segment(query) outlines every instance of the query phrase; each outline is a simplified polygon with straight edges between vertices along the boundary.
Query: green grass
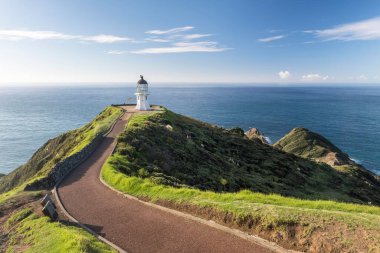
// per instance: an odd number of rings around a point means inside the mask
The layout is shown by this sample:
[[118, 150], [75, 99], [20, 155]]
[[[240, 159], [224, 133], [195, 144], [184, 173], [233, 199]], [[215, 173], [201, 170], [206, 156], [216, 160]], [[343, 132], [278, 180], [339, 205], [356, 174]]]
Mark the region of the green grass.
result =
[[48, 217], [39, 217], [29, 209], [23, 209], [10, 217], [5, 225], [9, 232], [9, 243], [6, 252], [36, 252], [36, 253], [47, 252], [52, 253], [57, 252], [68, 252], [77, 253], [88, 252], [100, 252], [104, 253], [111, 252], [117, 252], [109, 246], [103, 243], [87, 232], [77, 227], [64, 225], [57, 222], [50, 222]]
[[[380, 247], [380, 207], [337, 202], [333, 201], [306, 200], [272, 194], [264, 194], [245, 190], [235, 193], [218, 193], [188, 188], [180, 188], [157, 184], [146, 178], [129, 177], [115, 169], [110, 162], [114, 158], [109, 158], [102, 170], [102, 177], [108, 185], [122, 192], [154, 202], [162, 203], [169, 202], [169, 207], [180, 206], [179, 210], [187, 210], [189, 204], [199, 210], [206, 208], [214, 210], [218, 213], [204, 218], [228, 223], [234, 227], [238, 227], [242, 229], [252, 228], [257, 233], [279, 233], [284, 234], [285, 241], [292, 227], [297, 226], [297, 235], [293, 235], [292, 239], [297, 238], [306, 242], [312, 237], [314, 231], [319, 230], [323, 231], [327, 238], [343, 238], [335, 242], [337, 247], [344, 247], [340, 243], [349, 238], [355, 242], [351, 247], [357, 250], [359, 231], [363, 231], [366, 236], [366, 247], [375, 249]], [[339, 230], [346, 231], [344, 236]], [[353, 238], [347, 234], [353, 234]]]
[[[317, 163], [285, 153], [256, 141], [249, 141], [237, 131], [227, 130], [176, 114], [167, 110], [152, 114], [137, 114], [130, 121], [124, 132], [119, 136], [116, 152], [108, 158], [102, 169], [102, 178], [112, 187], [122, 192], [147, 200], [181, 210], [188, 211], [206, 218], [210, 219], [259, 234], [264, 233], [271, 240], [279, 234], [283, 236], [285, 242], [293, 241], [299, 250], [306, 250], [312, 242], [318, 245], [318, 240], [323, 240], [324, 245], [333, 243], [337, 251], [363, 251], [380, 248], [380, 207], [348, 202], [361, 202], [354, 198], [368, 197], [378, 199], [376, 192], [378, 188], [365, 187], [361, 179], [341, 173], [326, 165]], [[319, 231], [325, 235], [323, 239], [312, 237]], [[340, 238], [332, 243], [331, 238]], [[359, 244], [359, 240], [366, 243]]]
[[320, 199], [365, 204], [369, 202], [376, 205], [380, 203], [380, 182], [367, 173], [365, 178], [360, 174], [348, 175], [331, 167], [326, 164], [318, 163], [284, 152], [255, 140], [248, 140], [237, 127], [229, 131], [164, 109], [158, 112], [135, 114], [124, 131], [119, 137], [115, 156], [110, 162], [120, 171], [129, 176], [137, 176], [148, 178], [157, 183], [171, 186], [196, 188], [202, 190], [211, 190], [217, 192], [237, 192], [244, 189], [268, 194], [272, 193], [304, 199], [316, 200]]
[[[322, 136], [307, 129], [303, 128], [294, 128], [294, 129], [274, 144], [274, 146], [287, 152], [295, 154], [303, 157], [312, 158], [320, 158], [324, 156], [330, 152], [334, 152], [342, 154], [344, 153], [341, 150], [328, 140]], [[347, 158], [348, 160], [348, 155], [344, 154]]]
[[[45, 177], [57, 163], [74, 154], [80, 151], [85, 147], [97, 136], [105, 133], [122, 113], [123, 109], [115, 107], [108, 107], [91, 122], [78, 129], [70, 131], [50, 140], [39, 149], [35, 153], [28, 162], [15, 170], [8, 175], [0, 177], [0, 205], [2, 210], [11, 210], [25, 202], [34, 201], [41, 195], [41, 191], [24, 191], [25, 186], [32, 181]], [[44, 217], [40, 218], [29, 209], [23, 209], [23, 210], [11, 216], [4, 224], [3, 229], [7, 235], [7, 247], [6, 252], [84, 252], [116, 252], [107, 245], [101, 242], [93, 236], [82, 229], [72, 226], [67, 226], [57, 222], [50, 222], [48, 218]]]
[[14, 189], [12, 189], [12, 190], [2, 194], [0, 194], [0, 206], [6, 202], [8, 201], [11, 202], [15, 199], [29, 196], [33, 196], [40, 197], [41, 195], [41, 191], [23, 191], [22, 187], [18, 187]]
[[121, 108], [113, 107], [108, 107], [91, 122], [85, 125], [83, 130], [81, 134], [77, 138], [78, 144], [74, 145], [74, 148], [69, 155], [73, 155], [81, 150], [91, 142], [97, 135], [102, 134], [108, 131], [110, 127], [121, 114], [122, 112]]
[[91, 142], [97, 135], [105, 133], [116, 119], [123, 113], [121, 108], [109, 106], [102, 112], [91, 122], [78, 129], [70, 131], [50, 140], [34, 153], [27, 163], [19, 167], [9, 174], [0, 178], [0, 193], [12, 190], [17, 187], [13, 192], [22, 190], [26, 184], [35, 180], [45, 177], [57, 163], [78, 152]]
[[173, 187], [169, 186], [156, 184], [150, 180], [137, 177], [128, 177], [114, 168], [110, 162], [115, 158], [111, 157], [107, 161], [102, 170], [102, 177], [108, 184], [121, 191], [140, 197], [147, 197], [153, 200], [164, 199], [169, 201], [199, 203], [227, 203], [221, 206], [227, 207], [226, 212], [229, 208], [240, 209], [242, 203], [255, 203], [289, 207], [308, 209], [354, 213], [380, 215], [380, 207], [332, 201], [318, 200], [307, 200], [283, 196], [275, 194], [266, 194], [244, 190], [234, 193], [217, 193], [210, 191], [202, 191], [197, 189]]

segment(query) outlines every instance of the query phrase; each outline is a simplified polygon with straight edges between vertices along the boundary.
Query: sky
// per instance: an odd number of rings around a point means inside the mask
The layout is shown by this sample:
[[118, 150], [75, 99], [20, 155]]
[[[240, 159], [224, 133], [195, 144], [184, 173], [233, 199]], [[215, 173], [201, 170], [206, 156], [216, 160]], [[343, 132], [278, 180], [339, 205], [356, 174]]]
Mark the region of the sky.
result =
[[380, 0], [347, 1], [269, 0], [158, 0], [150, 1], [106, 0], [0, 0], [0, 85], [16, 83], [53, 85], [57, 83], [135, 82], [142, 73], [149, 82], [170, 83], [304, 83], [308, 84], [323, 83], [380, 83]]

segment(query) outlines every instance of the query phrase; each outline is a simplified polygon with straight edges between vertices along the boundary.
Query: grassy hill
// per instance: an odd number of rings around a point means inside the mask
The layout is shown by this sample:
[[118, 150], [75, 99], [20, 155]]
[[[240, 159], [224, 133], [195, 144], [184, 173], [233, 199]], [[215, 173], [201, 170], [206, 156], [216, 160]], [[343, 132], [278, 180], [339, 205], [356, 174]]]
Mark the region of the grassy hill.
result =
[[[327, 152], [340, 153], [338, 149], [330, 148], [323, 137], [297, 149], [293, 142], [302, 139], [298, 135], [281, 148], [278, 144], [275, 148], [255, 139], [249, 140], [240, 128], [224, 129], [163, 109], [155, 112], [134, 115], [124, 132], [119, 136], [116, 151], [107, 161], [102, 171], [102, 177], [112, 187], [140, 198], [186, 212], [255, 234], [289, 248], [313, 252], [378, 252], [380, 248], [380, 207], [372, 205], [362, 205], [370, 202], [380, 206], [379, 181], [369, 172], [357, 164], [348, 163], [330, 166], [325, 163], [316, 162]], [[122, 112], [120, 108], [108, 107], [91, 122], [79, 129], [71, 131], [49, 141], [33, 155], [27, 163], [0, 180], [0, 212], [0, 246], [0, 251], [8, 249], [11, 253], [27, 247], [31, 253], [54, 249], [63, 249], [72, 252], [111, 252], [110, 248], [98, 242], [89, 234], [69, 224], [50, 222], [41, 216], [38, 200], [44, 192], [28, 192], [22, 190], [26, 184], [47, 175], [57, 162], [81, 150], [97, 135], [105, 132]], [[302, 149], [308, 149], [307, 157]], [[295, 149], [286, 148], [294, 145]]]
[[325, 163], [331, 166], [337, 170], [346, 174], [346, 177], [353, 177], [375, 188], [380, 188], [380, 181], [378, 176], [351, 160], [349, 156], [325, 138], [317, 133], [316, 133], [304, 128], [295, 128], [273, 145], [274, 147], [283, 151], [302, 157], [314, 160], [315, 161]]
[[105, 132], [119, 115], [123, 111], [119, 108], [115, 107], [108, 107], [102, 112], [91, 122], [78, 129], [67, 132], [46, 142], [42, 147], [38, 149], [28, 161], [23, 165], [19, 167], [7, 175], [0, 177], [0, 193], [8, 191], [16, 187], [39, 178], [46, 176], [49, 172], [57, 163], [81, 150], [83, 148], [94, 139], [97, 135]]
[[148, 115], [144, 114], [136, 116], [130, 121], [127, 129], [118, 139], [117, 151], [110, 162], [118, 170], [129, 176], [136, 176], [147, 178], [156, 183], [172, 186], [193, 188], [204, 190], [235, 192], [244, 189], [257, 192], [278, 194], [306, 199], [315, 199], [334, 200], [359, 203], [366, 203], [370, 202], [380, 205], [380, 182], [372, 177], [370, 183], [355, 176], [351, 177], [323, 163], [318, 163], [285, 152], [264, 144], [257, 140], [249, 140], [244, 136], [244, 132], [237, 129], [227, 130], [174, 113], [168, 110]]
[[284, 151], [290, 153], [306, 158], [315, 159], [313, 160], [329, 163], [327, 164], [334, 165], [353, 164], [348, 155], [342, 151], [327, 139], [317, 133], [316, 133], [304, 128], [294, 128], [294, 129], [274, 144], [274, 148], [275, 147]]
[[46, 176], [57, 163], [72, 155], [80, 151], [94, 139], [97, 135], [105, 133], [116, 119], [120, 116], [123, 110], [117, 107], [107, 107], [104, 111], [99, 114], [94, 120], [80, 128], [63, 134], [55, 138], [50, 140], [34, 153], [28, 162], [7, 175], [0, 177], [0, 252], [95, 252], [117, 252], [109, 246], [105, 244], [89, 233], [80, 228], [68, 223], [52, 222], [46, 217], [42, 216], [39, 199], [49, 191], [24, 191], [24, 187], [29, 183]]
[[[7, 246], [6, 252], [19, 252], [19, 248], [27, 248], [29, 252], [92, 252], [115, 253], [117, 252], [110, 247], [97, 239], [97, 238], [80, 228], [73, 226], [66, 226], [56, 222], [50, 222], [48, 217], [41, 217], [36, 214], [29, 208], [25, 208], [13, 214], [7, 221], [4, 228], [9, 231], [10, 242]], [[33, 230], [33, 234], [29, 232]]]
[[248, 140], [241, 129], [225, 130], [163, 109], [163, 111], [146, 114], [135, 114], [118, 140], [116, 152], [108, 159], [102, 170], [102, 177], [107, 184], [121, 191], [152, 202], [185, 212], [260, 236], [290, 249], [311, 252], [378, 252], [380, 248], [380, 207], [340, 202], [335, 200], [363, 203], [369, 200], [378, 202], [378, 190], [377, 186], [367, 184], [360, 179], [337, 170], [323, 163], [318, 163], [284, 152], [265, 144], [258, 140]]

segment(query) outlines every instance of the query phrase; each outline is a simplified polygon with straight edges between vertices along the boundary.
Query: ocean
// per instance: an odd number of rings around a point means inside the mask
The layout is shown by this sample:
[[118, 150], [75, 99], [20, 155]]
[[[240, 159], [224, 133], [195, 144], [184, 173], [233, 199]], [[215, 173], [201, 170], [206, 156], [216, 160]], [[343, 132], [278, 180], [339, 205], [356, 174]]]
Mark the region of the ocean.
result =
[[[153, 87], [151, 89], [150, 103], [163, 105], [173, 111], [228, 128], [238, 126], [246, 130], [255, 126], [274, 142], [283, 136], [295, 127], [302, 126], [322, 134], [354, 159], [380, 176], [380, 87], [302, 87], [298, 86], [288, 87], [279, 86], [241, 87], [215, 87], [201, 88]], [[134, 100], [134, 88], [120, 85], [104, 85], [89, 86], [74, 85], [54, 87], [0, 87], [0, 173], [8, 173], [27, 161], [36, 150], [49, 139], [71, 129], [77, 128], [91, 120], [95, 116], [107, 105], [126, 102], [129, 96]]]

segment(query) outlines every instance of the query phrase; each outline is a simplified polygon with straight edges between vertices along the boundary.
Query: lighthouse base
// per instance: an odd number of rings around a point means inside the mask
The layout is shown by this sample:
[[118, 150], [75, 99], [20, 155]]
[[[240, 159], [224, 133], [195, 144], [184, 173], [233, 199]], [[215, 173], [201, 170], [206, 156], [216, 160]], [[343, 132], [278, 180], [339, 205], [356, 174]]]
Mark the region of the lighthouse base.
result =
[[144, 111], [151, 110], [149, 103], [147, 99], [147, 95], [136, 94], [137, 101], [135, 109], [138, 110]]

